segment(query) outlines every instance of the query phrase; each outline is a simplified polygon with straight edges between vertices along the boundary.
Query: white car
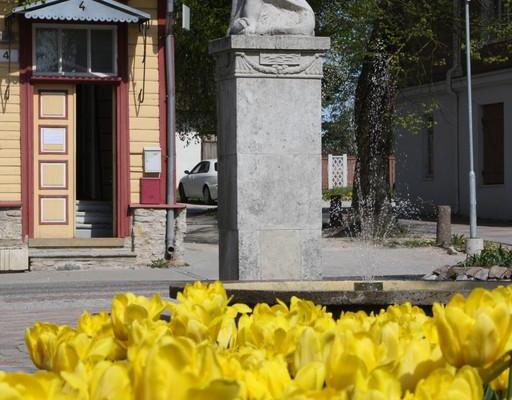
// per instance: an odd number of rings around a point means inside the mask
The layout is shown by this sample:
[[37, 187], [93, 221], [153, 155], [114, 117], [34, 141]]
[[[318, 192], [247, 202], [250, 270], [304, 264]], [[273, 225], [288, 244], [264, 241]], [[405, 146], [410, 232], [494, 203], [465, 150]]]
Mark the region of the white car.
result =
[[217, 200], [218, 187], [217, 176], [218, 165], [216, 159], [202, 160], [190, 171], [186, 170], [185, 172], [186, 176], [181, 179], [178, 188], [181, 201], [185, 203], [188, 199], [195, 198], [202, 199], [204, 203], [211, 204]]

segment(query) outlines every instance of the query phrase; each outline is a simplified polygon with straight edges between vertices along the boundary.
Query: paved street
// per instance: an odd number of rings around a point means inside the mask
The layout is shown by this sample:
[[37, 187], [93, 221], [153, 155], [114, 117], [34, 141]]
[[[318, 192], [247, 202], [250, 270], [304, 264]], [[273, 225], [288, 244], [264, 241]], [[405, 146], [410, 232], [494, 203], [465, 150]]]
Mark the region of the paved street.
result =
[[[112, 296], [119, 292], [130, 291], [147, 295], [157, 292], [166, 297], [169, 282], [189, 280], [210, 280], [218, 278], [218, 267], [217, 230], [214, 207], [195, 206], [190, 209], [186, 249], [187, 267], [168, 269], [148, 269], [106, 270], [81, 271], [37, 272], [0, 275], [0, 369], [31, 369], [31, 363], [26, 354], [23, 339], [25, 328], [39, 320], [73, 325], [83, 309], [95, 312], [109, 308]], [[345, 239], [322, 239], [322, 266], [324, 277], [336, 279], [350, 277], [393, 275], [397, 276], [420, 275], [430, 272], [433, 268], [448, 264], [454, 264], [463, 259], [463, 255], [451, 256], [439, 248], [387, 248], [363, 244]], [[433, 228], [429, 222], [416, 227], [426, 230]]]

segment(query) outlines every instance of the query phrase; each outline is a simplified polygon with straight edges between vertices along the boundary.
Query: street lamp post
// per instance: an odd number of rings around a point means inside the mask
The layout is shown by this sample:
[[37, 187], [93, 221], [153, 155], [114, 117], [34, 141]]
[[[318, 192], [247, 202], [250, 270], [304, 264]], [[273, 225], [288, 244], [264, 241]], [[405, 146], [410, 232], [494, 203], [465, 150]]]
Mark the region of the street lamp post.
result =
[[470, 21], [470, 0], [465, 0], [465, 19], [466, 41], [467, 78], [468, 115], [469, 149], [469, 181], [470, 227], [470, 237], [466, 242], [466, 252], [470, 255], [479, 254], [483, 247], [483, 240], [477, 238], [477, 210], [476, 187], [476, 177], [474, 167], [474, 148], [473, 125], [473, 114], [472, 110], [473, 106], [472, 95], [472, 82], [471, 59]]

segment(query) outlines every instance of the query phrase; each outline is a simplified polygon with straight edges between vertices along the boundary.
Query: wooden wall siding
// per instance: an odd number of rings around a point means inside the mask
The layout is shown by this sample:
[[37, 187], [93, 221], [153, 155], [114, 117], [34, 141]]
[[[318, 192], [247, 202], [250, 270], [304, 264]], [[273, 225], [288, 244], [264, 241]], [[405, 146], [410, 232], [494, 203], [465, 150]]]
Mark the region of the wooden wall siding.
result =
[[[11, 84], [10, 97], [7, 101], [4, 96], [6, 87], [8, 80], [8, 67], [7, 63], [1, 63], [0, 66], [0, 202], [17, 201], [21, 201], [21, 166], [20, 143], [21, 139], [20, 130], [20, 99], [19, 76], [19, 64], [12, 64], [10, 78]], [[0, 0], [0, 29], [4, 31], [4, 15], [13, 5], [13, 1]], [[0, 53], [8, 48], [7, 43], [0, 43]], [[17, 40], [19, 39], [17, 25], [15, 24], [13, 28]], [[18, 42], [17, 41], [12, 44], [13, 49], [18, 49]]]
[[142, 87], [143, 67], [142, 63], [144, 48], [142, 35], [139, 31], [137, 26], [129, 26], [128, 46], [130, 91], [129, 101], [130, 105], [130, 179], [131, 203], [140, 203], [140, 194], [139, 181], [143, 174], [143, 148], [150, 146], [160, 146], [159, 113], [158, 52], [158, 27], [157, 22], [158, 0], [130, 0], [128, 4], [151, 14], [152, 18], [147, 40], [146, 82], [145, 101], [141, 105], [138, 100], [139, 91]]

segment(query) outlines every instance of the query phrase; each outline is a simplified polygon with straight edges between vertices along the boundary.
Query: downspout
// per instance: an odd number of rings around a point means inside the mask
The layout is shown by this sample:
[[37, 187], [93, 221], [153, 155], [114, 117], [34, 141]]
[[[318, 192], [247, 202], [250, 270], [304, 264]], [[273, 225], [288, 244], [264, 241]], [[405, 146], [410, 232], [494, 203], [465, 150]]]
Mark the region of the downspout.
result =
[[[165, 53], [166, 65], [167, 110], [167, 204], [171, 205], [175, 204], [175, 104], [175, 53], [173, 29], [174, 21], [173, 17], [174, 7], [174, 0], [166, 0], [166, 15]], [[175, 219], [174, 208], [168, 208], [166, 216], [166, 254], [168, 259], [172, 259], [175, 249]]]
[[[457, 168], [456, 191], [456, 203], [454, 211], [456, 214], [460, 212], [460, 200], [461, 196], [460, 189], [460, 124], [459, 122], [460, 118], [459, 101], [460, 103], [459, 93], [453, 89], [453, 74], [460, 74], [460, 35], [457, 29], [452, 36], [453, 59], [451, 68], [447, 71], [446, 78], [447, 92], [455, 96], [456, 110], [456, 158]], [[454, 16], [460, 16], [459, 0], [453, 0], [453, 10]]]

